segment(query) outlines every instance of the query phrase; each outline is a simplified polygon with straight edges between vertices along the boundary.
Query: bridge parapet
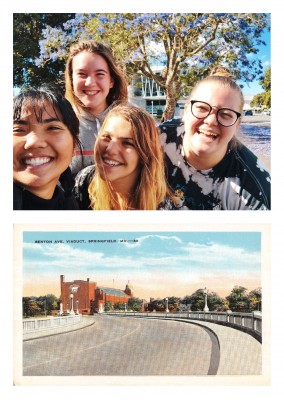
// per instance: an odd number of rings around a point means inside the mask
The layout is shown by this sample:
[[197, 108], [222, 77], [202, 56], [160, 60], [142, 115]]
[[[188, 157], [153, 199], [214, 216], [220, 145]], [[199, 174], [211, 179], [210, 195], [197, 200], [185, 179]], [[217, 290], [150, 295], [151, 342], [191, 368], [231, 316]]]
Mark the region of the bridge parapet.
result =
[[23, 320], [23, 333], [39, 331], [40, 330], [53, 329], [66, 326], [69, 325], [75, 324], [81, 322], [82, 318], [82, 315], [71, 315], [67, 316], [55, 317], [45, 318], [41, 318], [29, 319]]
[[107, 315], [128, 316], [144, 317], [153, 318], [182, 319], [189, 320], [196, 320], [210, 322], [228, 326], [237, 329], [241, 330], [251, 335], [261, 342], [262, 340], [262, 315], [258, 313], [245, 313], [223, 312], [186, 311], [188, 312], [161, 313], [157, 312], [146, 312], [142, 313], [132, 312], [108, 312]]

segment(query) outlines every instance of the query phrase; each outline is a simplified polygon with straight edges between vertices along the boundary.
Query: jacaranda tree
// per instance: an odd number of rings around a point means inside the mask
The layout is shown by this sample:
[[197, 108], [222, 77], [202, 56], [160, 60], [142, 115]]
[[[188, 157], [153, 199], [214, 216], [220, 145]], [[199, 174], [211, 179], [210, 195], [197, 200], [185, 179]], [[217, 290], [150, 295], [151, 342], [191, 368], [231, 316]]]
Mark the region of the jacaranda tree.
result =
[[[196, 80], [207, 74], [211, 67], [215, 64], [221, 64], [229, 67], [236, 78], [249, 82], [261, 76], [263, 69], [261, 60], [250, 56], [257, 53], [259, 45], [264, 44], [261, 38], [262, 33], [269, 28], [269, 15], [261, 13], [256, 14], [240, 13], [196, 13], [190, 14], [174, 13], [114, 14], [76, 14], [74, 18], [57, 27], [46, 26], [42, 33], [42, 38], [40, 42], [40, 55], [35, 61], [37, 66], [41, 67], [47, 63], [57, 63], [66, 58], [70, 45], [79, 40], [89, 38], [104, 42], [110, 46], [119, 64], [130, 80], [136, 74], [141, 74], [154, 80], [166, 92], [166, 105], [162, 119], [168, 119], [173, 116], [177, 100], [183, 96], [187, 96], [190, 89]], [[155, 72], [154, 65], [163, 65], [164, 69], [160, 75]]]

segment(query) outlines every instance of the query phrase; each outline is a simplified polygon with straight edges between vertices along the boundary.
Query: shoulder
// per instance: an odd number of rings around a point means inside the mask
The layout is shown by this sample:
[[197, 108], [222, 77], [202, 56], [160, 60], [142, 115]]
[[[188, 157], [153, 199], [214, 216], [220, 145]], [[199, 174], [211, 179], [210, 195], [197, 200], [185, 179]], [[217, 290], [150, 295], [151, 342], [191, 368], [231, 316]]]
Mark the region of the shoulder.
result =
[[21, 210], [23, 205], [23, 189], [14, 182], [13, 185], [13, 210]]
[[75, 177], [75, 186], [80, 186], [86, 184], [88, 184], [89, 185], [92, 179], [95, 172], [95, 165], [91, 165], [79, 171]]
[[244, 145], [238, 144], [236, 148], [233, 151], [233, 153], [237, 163], [239, 163], [240, 171], [242, 171], [241, 177], [243, 180], [242, 187], [253, 195], [269, 210], [271, 206], [270, 202], [271, 192], [271, 178], [270, 173], [262, 161], [250, 150]]
[[270, 178], [270, 173], [267, 168], [261, 160], [250, 150], [244, 145], [242, 144], [238, 144], [234, 150], [234, 153], [237, 160], [242, 164], [244, 168], [247, 168], [248, 172], [256, 176], [257, 178], [262, 179], [269, 180]]
[[96, 166], [92, 165], [85, 168], [78, 173], [75, 178], [75, 184], [73, 190], [73, 194], [76, 200], [79, 205], [79, 208], [83, 210], [88, 209], [89, 209], [90, 205], [90, 201], [89, 197], [88, 188], [91, 182], [95, 172], [95, 167]]
[[182, 137], [184, 133], [184, 126], [183, 122], [181, 118], [173, 118], [173, 119], [166, 121], [159, 125], [159, 129], [162, 137], [164, 138], [164, 143], [175, 142], [178, 138], [182, 138]]

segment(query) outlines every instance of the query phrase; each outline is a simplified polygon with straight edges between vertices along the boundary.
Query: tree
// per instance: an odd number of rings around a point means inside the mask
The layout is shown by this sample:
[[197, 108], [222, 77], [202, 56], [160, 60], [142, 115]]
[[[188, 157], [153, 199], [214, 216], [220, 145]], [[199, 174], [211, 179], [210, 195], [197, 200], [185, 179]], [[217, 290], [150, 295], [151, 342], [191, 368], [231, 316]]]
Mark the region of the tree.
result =
[[264, 77], [259, 81], [261, 85], [265, 91], [261, 93], [254, 96], [252, 102], [251, 101], [251, 106], [262, 107], [271, 108], [271, 67], [268, 67], [265, 71]]
[[204, 289], [198, 289], [189, 297], [190, 296], [186, 296], [187, 300], [186, 300], [190, 306], [191, 311], [202, 311], [204, 308], [205, 304], [205, 300]]
[[136, 297], [132, 297], [134, 298], [129, 298], [128, 303], [128, 308], [129, 312], [131, 310], [135, 312], [139, 312], [142, 311], [142, 307], [143, 301], [140, 299]]
[[252, 290], [248, 295], [248, 305], [249, 311], [261, 311], [262, 305], [262, 293], [261, 288], [259, 288]]
[[104, 307], [104, 311], [107, 312], [111, 310], [112, 306], [110, 302], [108, 301], [106, 301]]
[[26, 317], [33, 317], [37, 315], [40, 315], [41, 309], [34, 297], [24, 297], [23, 300], [23, 316]]
[[[180, 13], [155, 13], [140, 14], [132, 13], [122, 14], [115, 13], [111, 14], [77, 14], [63, 25], [54, 27], [46, 25], [42, 32], [42, 38], [40, 42], [40, 53], [35, 64], [43, 66], [65, 62], [69, 47], [72, 43], [85, 38], [91, 38], [101, 41], [110, 45], [119, 64], [130, 79], [136, 74], [140, 74], [155, 81], [166, 92], [166, 105], [161, 121], [171, 118], [174, 114], [176, 103], [182, 94], [186, 95], [196, 80], [206, 75], [211, 67], [216, 64], [222, 64], [230, 67], [235, 77], [249, 82], [254, 80], [262, 71], [262, 62], [249, 56], [258, 52], [257, 46], [264, 43], [261, 39], [262, 32], [269, 27], [269, 15], [261, 13], [257, 14], [199, 13], [186, 14]], [[152, 66], [158, 63], [164, 66], [163, 74], [157, 74]]]
[[229, 296], [226, 297], [229, 303], [231, 311], [240, 312], [244, 312], [248, 311], [248, 297], [246, 293], [247, 289], [241, 286], [234, 286], [234, 287]]
[[113, 305], [114, 310], [119, 310], [124, 311], [125, 309], [125, 303], [118, 302]]
[[41, 309], [42, 314], [47, 315], [51, 315], [51, 312], [58, 309], [58, 302], [59, 300], [55, 295], [51, 294], [46, 294], [48, 295], [38, 297], [37, 300], [37, 302]]
[[24, 85], [39, 85], [45, 82], [54, 82], [59, 81], [62, 77], [62, 73], [65, 64], [64, 59], [54, 64], [51, 60], [42, 66], [38, 67], [35, 61], [40, 55], [40, 41], [42, 34], [42, 32], [46, 25], [54, 27], [62, 27], [64, 22], [75, 16], [75, 14], [64, 14], [56, 13], [48, 14], [26, 13], [13, 13], [13, 31], [14, 53], [13, 67], [14, 79], [14, 87], [21, 87]]
[[176, 312], [179, 308], [181, 299], [179, 297], [171, 296], [173, 297], [168, 297], [168, 308], [170, 312]]

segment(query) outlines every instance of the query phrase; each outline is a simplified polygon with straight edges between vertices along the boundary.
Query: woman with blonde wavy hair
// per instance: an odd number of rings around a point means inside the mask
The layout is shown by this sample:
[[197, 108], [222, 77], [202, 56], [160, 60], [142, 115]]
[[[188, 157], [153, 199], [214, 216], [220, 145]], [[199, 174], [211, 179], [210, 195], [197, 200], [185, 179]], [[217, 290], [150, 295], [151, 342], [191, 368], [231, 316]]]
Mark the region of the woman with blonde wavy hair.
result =
[[177, 198], [172, 195], [168, 188], [165, 177], [163, 155], [159, 140], [159, 132], [154, 119], [150, 114], [138, 107], [129, 105], [115, 107], [109, 112], [102, 126], [94, 148], [95, 166], [87, 167], [77, 175], [74, 193], [82, 209], [105, 210], [142, 210], [175, 209], [181, 208]]

